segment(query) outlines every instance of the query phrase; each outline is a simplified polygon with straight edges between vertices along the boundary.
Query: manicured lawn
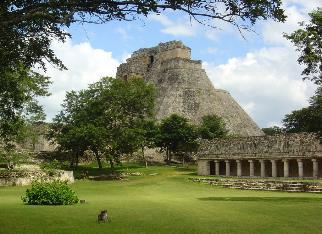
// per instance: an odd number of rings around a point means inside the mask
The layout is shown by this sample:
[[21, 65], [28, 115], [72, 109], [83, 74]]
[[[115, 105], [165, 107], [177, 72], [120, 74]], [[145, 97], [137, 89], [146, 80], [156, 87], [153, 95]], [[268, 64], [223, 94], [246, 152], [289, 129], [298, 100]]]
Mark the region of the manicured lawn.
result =
[[[141, 168], [130, 168], [129, 171], [139, 171], [144, 172], [145, 176], [132, 176], [126, 181], [103, 181], [81, 180], [71, 186], [77, 193], [80, 199], [85, 199], [88, 203], [69, 206], [31, 206], [22, 204], [20, 197], [25, 191], [27, 187], [20, 187], [0, 188], [0, 233], [322, 233], [322, 195], [301, 193], [293, 194], [289, 193], [258, 191], [245, 191], [219, 188], [191, 182], [186, 179], [192, 175], [192, 170], [170, 167], [150, 167], [149, 169]], [[96, 224], [97, 213], [106, 208], [111, 215], [112, 223]], [[159, 173], [151, 177], [150, 173]]]

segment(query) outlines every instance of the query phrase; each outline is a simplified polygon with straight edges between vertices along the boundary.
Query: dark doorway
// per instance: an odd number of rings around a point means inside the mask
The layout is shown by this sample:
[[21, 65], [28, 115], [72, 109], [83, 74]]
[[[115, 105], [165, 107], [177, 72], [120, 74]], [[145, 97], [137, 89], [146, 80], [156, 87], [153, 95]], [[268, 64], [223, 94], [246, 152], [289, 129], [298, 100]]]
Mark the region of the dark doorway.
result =
[[215, 162], [213, 161], [211, 161], [209, 162], [210, 166], [210, 175], [215, 175]]

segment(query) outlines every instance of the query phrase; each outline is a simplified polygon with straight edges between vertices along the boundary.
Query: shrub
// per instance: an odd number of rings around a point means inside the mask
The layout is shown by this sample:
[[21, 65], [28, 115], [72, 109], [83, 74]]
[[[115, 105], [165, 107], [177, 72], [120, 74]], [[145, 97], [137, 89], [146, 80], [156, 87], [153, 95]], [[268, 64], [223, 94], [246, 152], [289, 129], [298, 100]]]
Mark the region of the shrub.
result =
[[31, 189], [26, 189], [26, 195], [22, 199], [23, 202], [30, 205], [69, 205], [73, 204], [78, 203], [79, 199], [73, 190], [68, 186], [66, 182], [55, 181], [53, 182], [33, 182]]

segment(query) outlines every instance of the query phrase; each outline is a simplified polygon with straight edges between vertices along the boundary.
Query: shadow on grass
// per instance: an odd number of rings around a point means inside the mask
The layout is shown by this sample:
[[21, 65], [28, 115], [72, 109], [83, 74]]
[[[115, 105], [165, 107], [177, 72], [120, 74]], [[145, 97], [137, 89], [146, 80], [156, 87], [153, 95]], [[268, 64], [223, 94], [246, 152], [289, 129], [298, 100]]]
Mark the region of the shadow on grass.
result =
[[198, 200], [205, 201], [217, 201], [236, 202], [242, 201], [245, 202], [322, 202], [322, 198], [318, 198], [314, 197], [313, 198], [307, 197], [206, 197], [202, 198], [197, 198]]

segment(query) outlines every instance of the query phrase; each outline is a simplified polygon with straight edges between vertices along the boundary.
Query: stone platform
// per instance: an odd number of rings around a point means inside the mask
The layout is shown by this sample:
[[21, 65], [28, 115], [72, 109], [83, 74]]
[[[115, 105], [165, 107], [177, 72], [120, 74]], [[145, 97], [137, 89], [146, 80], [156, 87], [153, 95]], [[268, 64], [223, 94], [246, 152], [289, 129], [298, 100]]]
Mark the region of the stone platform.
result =
[[219, 186], [227, 188], [241, 189], [246, 190], [257, 190], [272, 191], [295, 192], [302, 192], [317, 193], [322, 194], [322, 183], [318, 182], [313, 182], [291, 181], [269, 180], [254, 180], [240, 179], [236, 180], [232, 179], [205, 178], [204, 178], [189, 178], [190, 181], [204, 183], [211, 185]]

